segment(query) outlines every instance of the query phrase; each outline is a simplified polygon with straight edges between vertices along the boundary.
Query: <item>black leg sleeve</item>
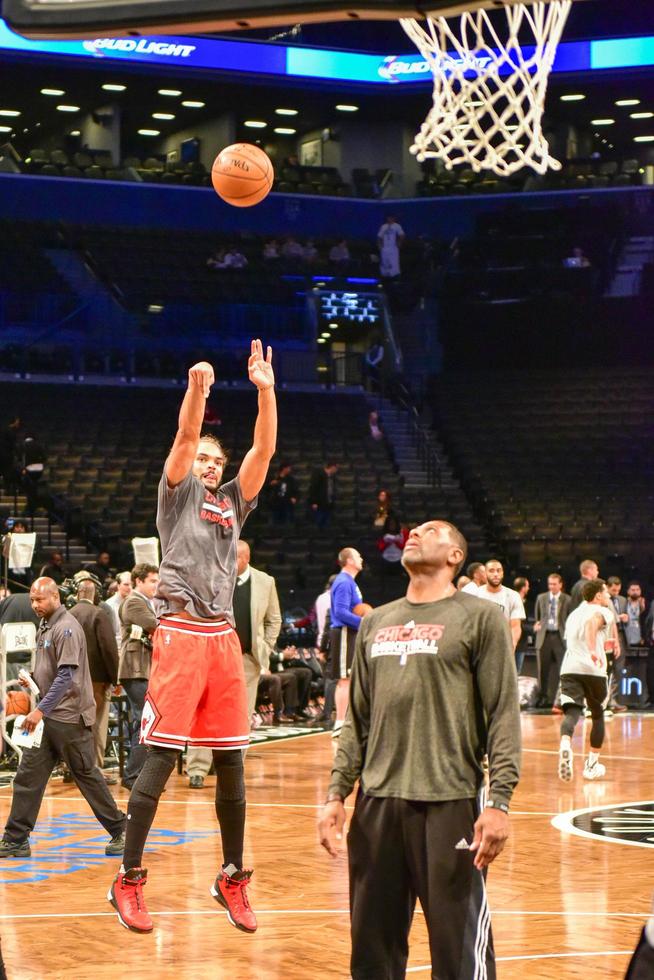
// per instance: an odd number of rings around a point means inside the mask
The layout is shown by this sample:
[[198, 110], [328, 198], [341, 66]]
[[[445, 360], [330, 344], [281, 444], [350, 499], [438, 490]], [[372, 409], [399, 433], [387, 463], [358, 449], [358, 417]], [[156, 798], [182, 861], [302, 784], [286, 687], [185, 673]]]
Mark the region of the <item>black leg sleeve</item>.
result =
[[243, 756], [241, 750], [213, 750], [213, 757], [217, 779], [216, 788], [216, 812], [221, 832], [223, 851], [224, 867], [232, 864], [240, 871], [243, 866], [243, 853], [246, 807]]
[[156, 813], [158, 802], [176, 762], [178, 754], [176, 750], [150, 747], [143, 767], [132, 789], [129, 802], [126, 830], [126, 839], [123, 862], [125, 869], [140, 867], [147, 837]]

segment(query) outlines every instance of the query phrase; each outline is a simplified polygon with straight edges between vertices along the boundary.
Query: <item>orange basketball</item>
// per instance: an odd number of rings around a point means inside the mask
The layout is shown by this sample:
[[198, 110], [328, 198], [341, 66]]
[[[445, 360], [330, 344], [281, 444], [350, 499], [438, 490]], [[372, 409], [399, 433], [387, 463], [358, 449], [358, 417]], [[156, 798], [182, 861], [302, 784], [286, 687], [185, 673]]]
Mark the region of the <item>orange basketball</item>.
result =
[[352, 611], [355, 614], [363, 617], [373, 611], [373, 607], [367, 603], [362, 602], [355, 605]]
[[26, 715], [30, 713], [31, 707], [30, 698], [26, 692], [15, 690], [8, 690], [6, 697], [6, 704], [5, 708], [7, 716], [20, 715]]
[[237, 143], [227, 147], [218, 154], [212, 166], [212, 181], [215, 191], [226, 203], [238, 207], [249, 207], [262, 201], [270, 192], [274, 178], [274, 170], [270, 159], [265, 152], [255, 145], [247, 143]]

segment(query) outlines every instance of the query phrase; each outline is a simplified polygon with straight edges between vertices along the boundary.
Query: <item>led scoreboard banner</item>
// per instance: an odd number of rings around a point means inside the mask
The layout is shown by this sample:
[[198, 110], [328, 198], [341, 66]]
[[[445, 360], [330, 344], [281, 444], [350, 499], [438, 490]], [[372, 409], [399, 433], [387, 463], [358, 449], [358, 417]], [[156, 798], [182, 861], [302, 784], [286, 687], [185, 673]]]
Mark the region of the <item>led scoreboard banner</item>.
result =
[[379, 293], [370, 293], [328, 288], [317, 290], [319, 326], [329, 328], [330, 324], [347, 325], [360, 325], [365, 329], [380, 324], [382, 312], [382, 299]]

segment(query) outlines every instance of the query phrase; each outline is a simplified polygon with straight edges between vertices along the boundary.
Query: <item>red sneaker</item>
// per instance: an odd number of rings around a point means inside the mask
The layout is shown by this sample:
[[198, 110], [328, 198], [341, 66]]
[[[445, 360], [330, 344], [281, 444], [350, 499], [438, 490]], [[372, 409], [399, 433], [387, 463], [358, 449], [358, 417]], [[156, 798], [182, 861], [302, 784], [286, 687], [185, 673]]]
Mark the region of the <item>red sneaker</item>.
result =
[[253, 873], [251, 870], [239, 870], [230, 875], [224, 871], [220, 872], [211, 888], [211, 895], [226, 909], [229, 922], [240, 930], [253, 934], [257, 928], [257, 921], [254, 913], [250, 905], [246, 890]]
[[133, 868], [125, 872], [119, 872], [113, 882], [107, 897], [116, 910], [121, 924], [132, 931], [143, 933], [151, 932], [154, 924], [148, 913], [143, 894], [143, 887], [147, 882], [147, 870], [140, 868]]

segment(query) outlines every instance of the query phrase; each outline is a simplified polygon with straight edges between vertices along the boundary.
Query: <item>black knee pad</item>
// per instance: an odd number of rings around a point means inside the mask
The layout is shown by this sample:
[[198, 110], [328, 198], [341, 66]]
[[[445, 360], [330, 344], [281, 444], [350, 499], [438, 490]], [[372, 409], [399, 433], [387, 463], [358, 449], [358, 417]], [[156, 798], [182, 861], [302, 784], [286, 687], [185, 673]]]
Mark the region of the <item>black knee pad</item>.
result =
[[217, 778], [216, 799], [220, 801], [228, 801], [233, 802], [244, 801], [245, 795], [243, 756], [240, 749], [225, 751], [217, 750], [213, 751], [214, 766]]
[[157, 800], [162, 794], [168, 779], [175, 766], [178, 754], [177, 750], [149, 747], [145, 762], [132, 792], [132, 797], [139, 794]]

